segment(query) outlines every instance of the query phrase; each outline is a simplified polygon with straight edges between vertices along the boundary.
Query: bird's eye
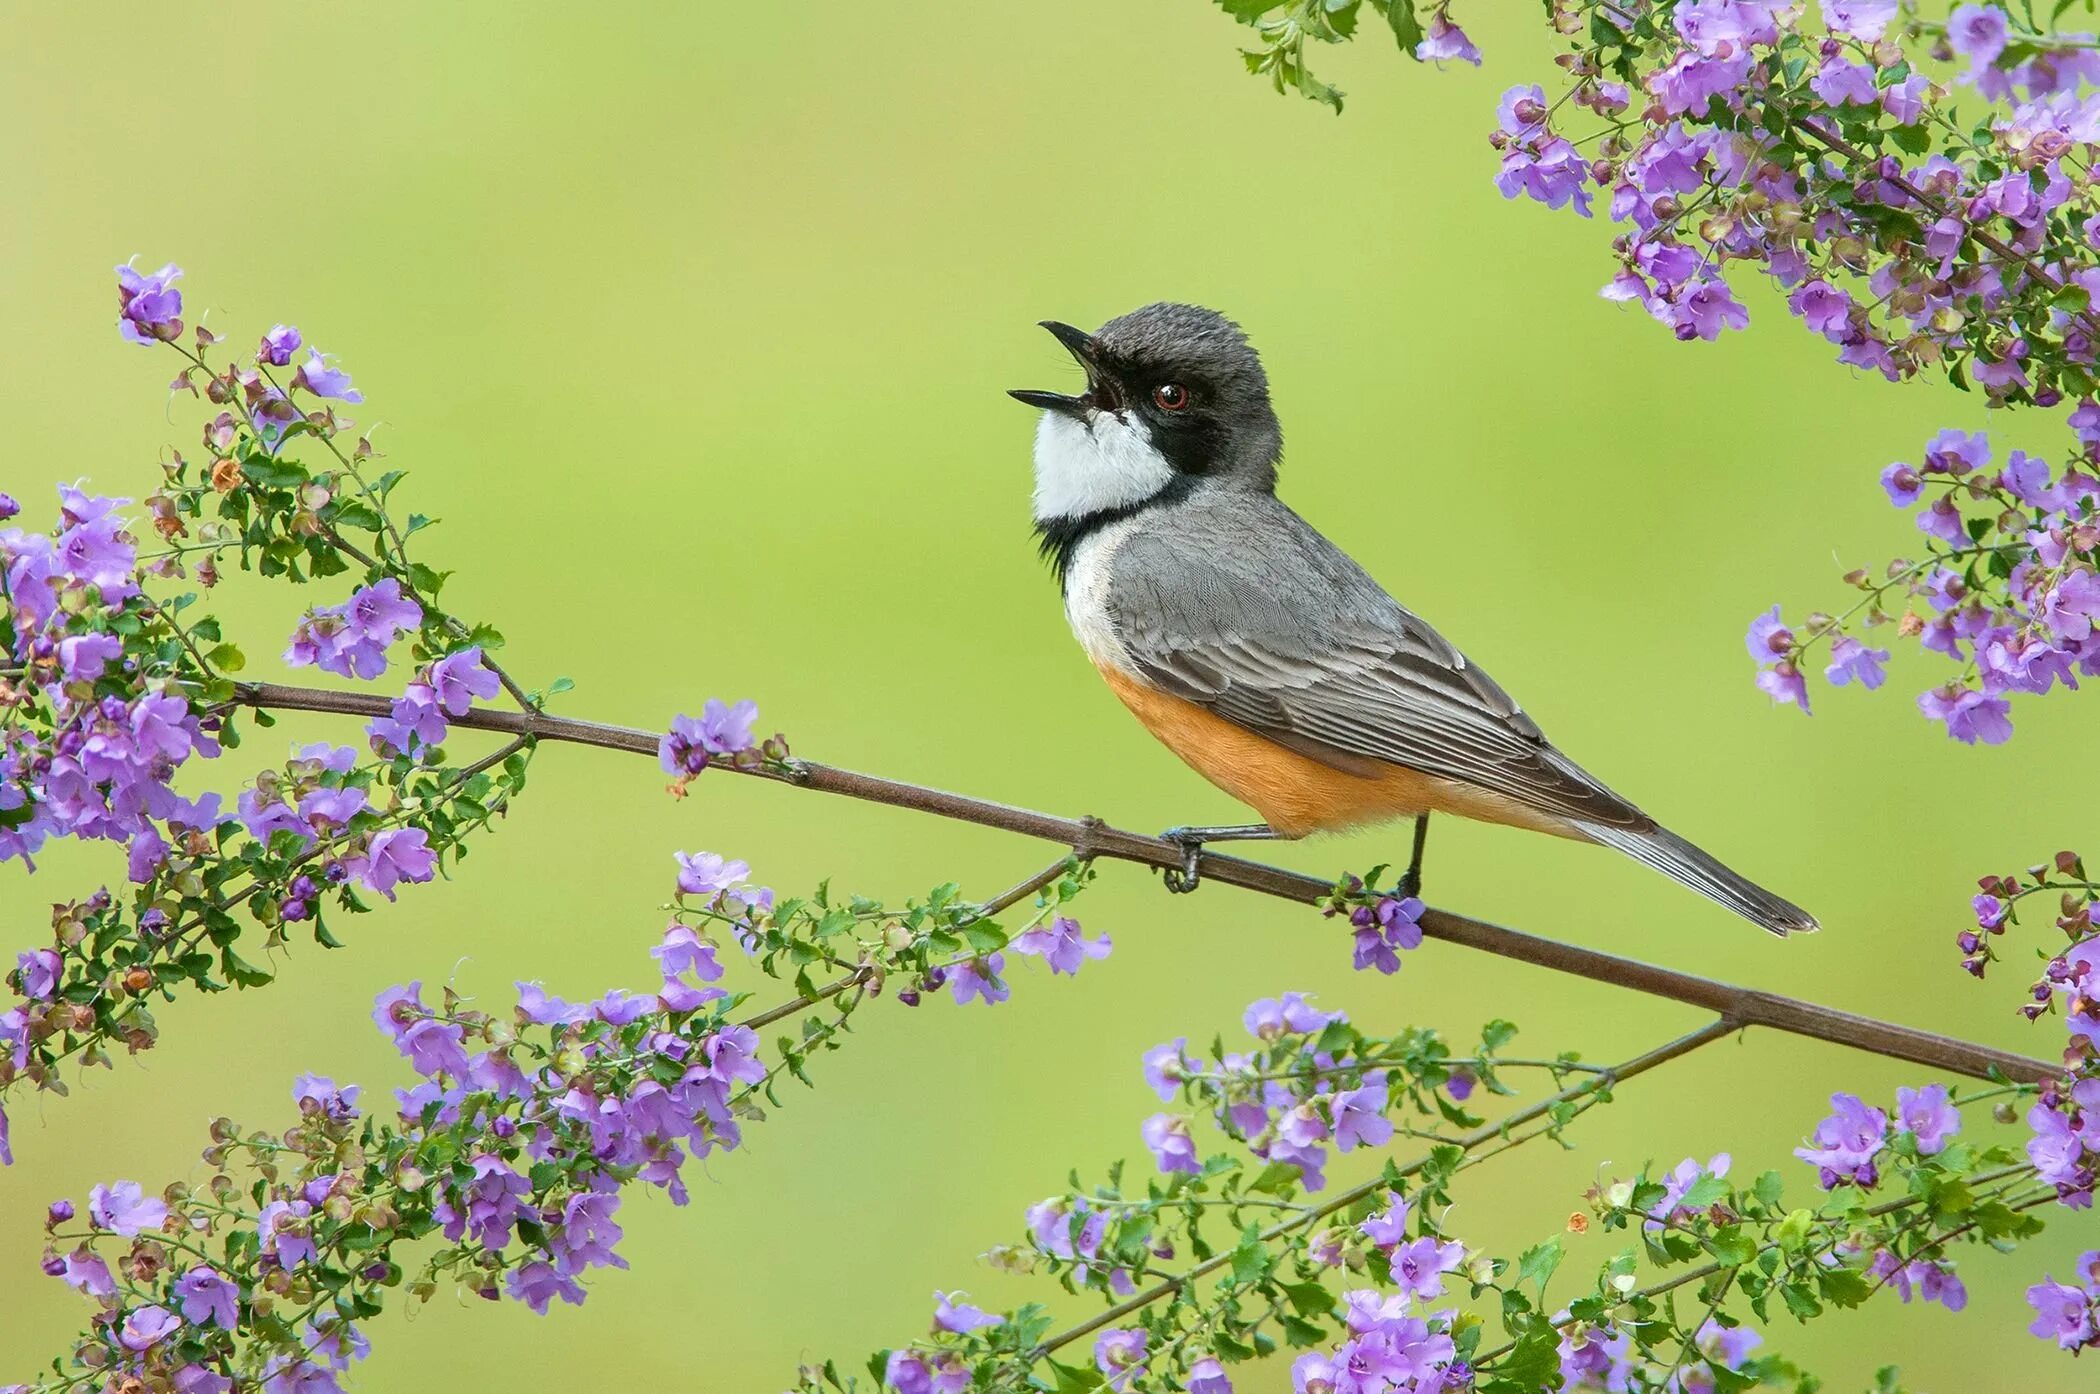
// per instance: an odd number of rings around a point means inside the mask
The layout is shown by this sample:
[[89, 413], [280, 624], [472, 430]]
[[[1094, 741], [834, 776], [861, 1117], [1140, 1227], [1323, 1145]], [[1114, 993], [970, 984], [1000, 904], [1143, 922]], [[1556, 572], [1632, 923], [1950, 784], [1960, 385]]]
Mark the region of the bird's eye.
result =
[[1167, 383], [1155, 387], [1152, 394], [1154, 402], [1162, 409], [1168, 411], [1178, 411], [1183, 409], [1189, 404], [1190, 395], [1187, 389], [1178, 384]]

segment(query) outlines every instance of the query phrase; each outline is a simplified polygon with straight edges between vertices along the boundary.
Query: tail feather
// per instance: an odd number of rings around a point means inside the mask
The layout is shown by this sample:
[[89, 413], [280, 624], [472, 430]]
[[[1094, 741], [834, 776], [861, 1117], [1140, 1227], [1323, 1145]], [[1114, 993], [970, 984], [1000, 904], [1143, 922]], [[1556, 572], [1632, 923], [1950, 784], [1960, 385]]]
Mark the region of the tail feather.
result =
[[1799, 907], [1746, 879], [1691, 843], [1658, 826], [1644, 831], [1585, 823], [1577, 826], [1592, 840], [1622, 852], [1705, 895], [1781, 938], [1792, 932], [1812, 932], [1820, 928], [1815, 918]]

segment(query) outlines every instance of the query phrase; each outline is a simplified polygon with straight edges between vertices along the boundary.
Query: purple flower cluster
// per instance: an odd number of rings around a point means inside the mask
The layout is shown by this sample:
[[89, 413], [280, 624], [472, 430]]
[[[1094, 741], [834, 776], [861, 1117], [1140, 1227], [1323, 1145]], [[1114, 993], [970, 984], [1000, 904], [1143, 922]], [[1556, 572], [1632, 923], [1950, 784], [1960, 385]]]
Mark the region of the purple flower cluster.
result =
[[1352, 933], [1352, 965], [1359, 971], [1374, 969], [1386, 976], [1398, 972], [1401, 965], [1400, 953], [1418, 948], [1424, 937], [1420, 921], [1427, 908], [1417, 896], [1382, 892], [1368, 885], [1362, 877], [1348, 875], [1339, 880], [1330, 894], [1318, 903], [1324, 917], [1346, 916]]
[[221, 820], [215, 796], [194, 801], [175, 794], [171, 782], [192, 757], [218, 756], [217, 723], [196, 716], [186, 700], [129, 656], [123, 635], [155, 612], [140, 590], [136, 543], [117, 511], [127, 502], [63, 487], [57, 527], [49, 534], [0, 529], [0, 573], [10, 605], [0, 616], [0, 652], [22, 677], [0, 680], [0, 700], [24, 708], [41, 699], [49, 721], [10, 722], [0, 736], [0, 861], [30, 858], [50, 836], [129, 842], [135, 868], [154, 862], [168, 841], [214, 829]]
[[404, 595], [399, 582], [390, 577], [356, 590], [343, 605], [311, 609], [297, 627], [283, 660], [289, 667], [316, 666], [332, 674], [364, 680], [376, 678], [387, 669], [387, 650], [401, 635], [415, 632], [424, 622], [424, 613], [415, 600]]
[[[1673, 1372], [1653, 1367], [1645, 1376], [1658, 1384], [1641, 1383], [1641, 1362], [1629, 1333], [1608, 1322], [1593, 1324], [1573, 1323], [1558, 1347], [1559, 1367], [1564, 1390], [1598, 1389], [1618, 1394], [1629, 1389], [1663, 1388], [1675, 1394], [1712, 1394], [1717, 1387], [1713, 1367], [1740, 1374], [1750, 1362], [1753, 1352], [1762, 1342], [1761, 1334], [1744, 1325], [1728, 1326], [1710, 1318], [1699, 1327], [1692, 1344], [1703, 1360], [1681, 1362]], [[1729, 1386], [1741, 1387], [1742, 1380]]]
[[[1588, 216], [1593, 192], [1625, 230], [1612, 245], [1622, 268], [1603, 294], [1640, 305], [1682, 339], [1710, 339], [1749, 320], [1721, 273], [1731, 262], [1755, 265], [1787, 292], [1791, 311], [1838, 350], [1838, 361], [1898, 379], [1933, 363], [1967, 360], [1970, 376], [1995, 397], [2057, 398], [2055, 363], [2094, 364], [2092, 329], [2060, 287], [2090, 291], [2100, 274], [2083, 233], [2083, 172], [2100, 134], [2100, 109], [2078, 89], [2100, 79], [2100, 65], [2084, 42], [2007, 44], [2004, 12], [1971, 4], [1947, 28], [1947, 55], [1969, 63], [1957, 81], [2001, 106], [1979, 142], [1965, 134], [1975, 122], [1934, 124], [1950, 91], [1888, 34], [1898, 11], [1888, 0], [1834, 0], [1821, 6], [1822, 33], [1808, 29], [1806, 8], [1780, 0], [1632, 0], [1593, 11], [1598, 28], [1567, 64], [1573, 84], [1557, 103], [1533, 85], [1509, 89], [1490, 140], [1500, 154], [1499, 189]], [[1554, 116], [1567, 101], [1610, 122], [1591, 158], [1555, 128]], [[2044, 255], [2040, 269], [1963, 253], [1972, 248]], [[1637, 54], [1638, 90], [1615, 77], [1627, 48]], [[2025, 335], [1996, 328], [2019, 317], [2031, 321]], [[1888, 139], [1859, 139], [1869, 125]], [[1789, 127], [1810, 139], [1781, 140]]]
[[500, 678], [487, 666], [480, 646], [469, 646], [427, 664], [392, 704], [389, 716], [372, 719], [365, 727], [371, 750], [383, 759], [422, 759], [442, 744], [449, 731], [449, 718], [465, 717], [476, 699], [489, 700], [500, 692]]
[[123, 337], [131, 342], [148, 346], [174, 340], [182, 334], [182, 293], [173, 284], [184, 273], [171, 262], [152, 274], [140, 273], [127, 263], [115, 268], [118, 281], [120, 315], [118, 326]]
[[[1386, 1114], [1393, 1103], [1388, 1072], [1321, 1049], [1320, 1038], [1330, 1025], [1346, 1021], [1344, 1013], [1320, 1011], [1303, 994], [1287, 993], [1280, 998], [1258, 1000], [1244, 1013], [1244, 1026], [1259, 1044], [1254, 1052], [1224, 1054], [1215, 1072], [1202, 1071], [1186, 1057], [1182, 1041], [1155, 1047], [1144, 1056], [1145, 1080], [1167, 1101], [1185, 1084], [1190, 1084], [1198, 1101], [1209, 1105], [1215, 1127], [1260, 1159], [1294, 1169], [1308, 1192], [1323, 1189], [1329, 1145], [1343, 1152], [1389, 1142], [1395, 1129]], [[1189, 1118], [1162, 1112], [1146, 1120], [1141, 1133], [1162, 1172], [1200, 1172]]]
[[1470, 1370], [1457, 1357], [1451, 1333], [1457, 1313], [1446, 1311], [1426, 1316], [1413, 1315], [1407, 1295], [1360, 1288], [1341, 1294], [1348, 1336], [1330, 1351], [1305, 1353], [1292, 1362], [1292, 1382], [1297, 1394], [1437, 1394], [1469, 1386]]
[[[2011, 696], [2077, 688], [2079, 676], [2100, 675], [2100, 479], [2092, 471], [2100, 430], [2058, 477], [2043, 460], [2014, 449], [1997, 470], [1986, 435], [1947, 430], [1927, 444], [1921, 465], [1894, 463], [1882, 472], [1882, 487], [1896, 506], [1914, 509], [1929, 552], [1920, 563], [1892, 563], [1883, 581], [1857, 571], [1850, 578], [1865, 594], [1845, 617], [1812, 616], [1799, 633], [1782, 623], [1778, 607], [1752, 621], [1747, 642], [1760, 667], [1758, 685], [1777, 700], [1809, 710], [1805, 673], [1814, 644], [1831, 640], [1824, 676], [1835, 686], [1879, 687], [1888, 653], [1845, 631], [1849, 619], [1864, 612], [1867, 625], [1895, 624], [1897, 633], [1962, 666], [1955, 680], [1919, 695], [1918, 708], [1963, 743], [1999, 744], [2011, 737]], [[1895, 617], [1885, 607], [1891, 594], [1907, 602]], [[2088, 413], [2100, 428], [2100, 408], [2087, 406], [2073, 420]]]
[[728, 706], [716, 699], [707, 699], [700, 716], [676, 715], [658, 747], [662, 770], [681, 782], [701, 774], [714, 759], [738, 755], [753, 749], [757, 744], [752, 730], [758, 714], [755, 703], [745, 700]]
[[1880, 1183], [1879, 1158], [1895, 1139], [1907, 1139], [1917, 1157], [1937, 1155], [1961, 1128], [1961, 1116], [1944, 1085], [1932, 1085], [1917, 1089], [1902, 1088], [1897, 1091], [1896, 1138], [1892, 1138], [1888, 1113], [1869, 1106], [1856, 1095], [1841, 1092], [1831, 1095], [1832, 1113], [1818, 1124], [1808, 1144], [1796, 1150], [1794, 1155], [1816, 1167], [1821, 1185], [1828, 1190], [1847, 1183], [1869, 1191]]
[[2048, 1279], [2027, 1289], [2026, 1298], [2036, 1317], [2028, 1329], [2038, 1337], [2054, 1341], [2062, 1349], [2075, 1352], [2086, 1348], [2100, 1348], [2100, 1251], [2088, 1251], [2081, 1256], [2075, 1268], [2079, 1279], [2077, 1286]]

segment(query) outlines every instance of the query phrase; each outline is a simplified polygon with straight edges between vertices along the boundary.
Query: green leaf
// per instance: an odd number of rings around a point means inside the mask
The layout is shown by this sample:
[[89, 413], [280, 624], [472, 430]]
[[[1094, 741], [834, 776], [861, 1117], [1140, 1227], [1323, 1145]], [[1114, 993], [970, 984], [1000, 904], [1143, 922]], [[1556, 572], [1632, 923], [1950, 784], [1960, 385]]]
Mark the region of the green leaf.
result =
[[1821, 1296], [1836, 1306], [1847, 1308], [1859, 1306], [1872, 1294], [1872, 1286], [1859, 1270], [1847, 1268], [1825, 1270], [1817, 1275], [1817, 1286]]
[[1258, 1228], [1250, 1226], [1231, 1255], [1231, 1260], [1234, 1277], [1237, 1281], [1248, 1284], [1257, 1283], [1267, 1275], [1273, 1263], [1271, 1256], [1260, 1241]]
[[295, 461], [265, 454], [254, 453], [241, 460], [241, 472], [249, 480], [259, 486], [267, 488], [289, 489], [308, 482], [309, 476], [306, 470]]
[[249, 963], [240, 957], [230, 945], [223, 948], [221, 954], [221, 969], [226, 978], [244, 988], [264, 986], [273, 980], [273, 974]]
[[1424, 28], [1415, 12], [1413, 0], [1391, 0], [1386, 10], [1387, 18], [1399, 46], [1408, 56], [1413, 57], [1417, 47], [1426, 37]]
[[1561, 1239], [1555, 1237], [1522, 1253], [1519, 1258], [1517, 1282], [1521, 1283], [1536, 1281], [1543, 1302], [1545, 1287], [1562, 1260], [1564, 1249]]
[[1739, 1225], [1730, 1225], [1717, 1230], [1707, 1245], [1709, 1250], [1719, 1262], [1732, 1266], [1747, 1265], [1755, 1259], [1759, 1248], [1758, 1242]]
[[1009, 941], [1008, 936], [994, 923], [987, 921], [980, 921], [961, 926], [961, 933], [975, 951], [981, 954], [989, 954], [1005, 948]]
[[218, 671], [228, 673], [238, 673], [245, 668], [245, 656], [237, 645], [228, 642], [219, 644], [213, 648], [205, 655], [208, 665]]
[[1687, 1190], [1679, 1203], [1686, 1210], [1705, 1209], [1728, 1195], [1728, 1186], [1722, 1178], [1709, 1174], [1704, 1175]]
[[1279, 1288], [1299, 1315], [1310, 1317], [1322, 1315], [1334, 1309], [1336, 1304], [1333, 1295], [1327, 1288], [1316, 1282], [1292, 1284], [1278, 1284]]
[[1055, 1379], [1053, 1387], [1054, 1394], [1080, 1394], [1103, 1387], [1103, 1378], [1099, 1371], [1066, 1365], [1046, 1357], [1043, 1363], [1048, 1366]]

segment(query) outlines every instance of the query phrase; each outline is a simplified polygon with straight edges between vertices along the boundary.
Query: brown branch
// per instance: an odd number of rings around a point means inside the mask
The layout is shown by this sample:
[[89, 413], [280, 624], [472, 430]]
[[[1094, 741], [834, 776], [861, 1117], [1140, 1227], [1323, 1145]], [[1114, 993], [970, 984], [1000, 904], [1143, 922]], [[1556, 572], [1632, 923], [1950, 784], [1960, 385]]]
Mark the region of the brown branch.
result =
[[[1745, 988], [1561, 942], [1441, 910], [1429, 909], [1421, 921], [1425, 935], [1541, 967], [1714, 1011], [1735, 1028], [1766, 1027], [1976, 1079], [1995, 1073], [2030, 1084], [2061, 1075], [2061, 1068], [2038, 1059], [1754, 989]], [[1066, 818], [809, 761], [794, 760], [779, 768], [721, 768], [807, 789], [920, 812], [1062, 844], [1084, 857], [1115, 859], [1161, 869], [1181, 866], [1181, 844], [1112, 827], [1094, 818]], [[533, 712], [475, 708], [453, 725], [653, 756], [658, 750], [659, 733]], [[1269, 865], [1205, 851], [1199, 866], [1205, 879], [1300, 903], [1314, 903], [1331, 893], [1332, 883]], [[368, 717], [389, 715], [391, 700], [374, 694], [331, 691], [265, 683], [239, 683], [234, 700], [242, 705]]]

